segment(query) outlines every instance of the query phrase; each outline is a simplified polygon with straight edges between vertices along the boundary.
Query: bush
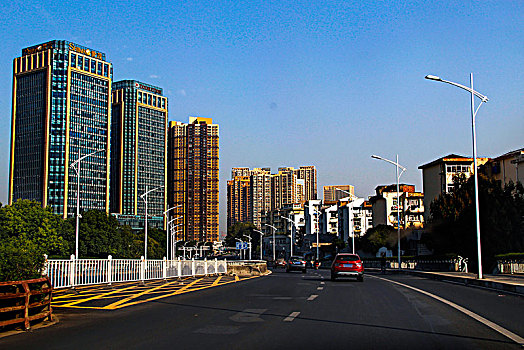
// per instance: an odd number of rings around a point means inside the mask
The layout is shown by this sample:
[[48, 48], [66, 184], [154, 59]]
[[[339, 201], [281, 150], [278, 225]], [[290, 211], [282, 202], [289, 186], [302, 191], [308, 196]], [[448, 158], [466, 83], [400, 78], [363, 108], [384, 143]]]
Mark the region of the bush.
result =
[[0, 243], [0, 281], [16, 281], [37, 278], [41, 277], [41, 273], [45, 262], [44, 253], [40, 247], [32, 241], [23, 236], [6, 239]]

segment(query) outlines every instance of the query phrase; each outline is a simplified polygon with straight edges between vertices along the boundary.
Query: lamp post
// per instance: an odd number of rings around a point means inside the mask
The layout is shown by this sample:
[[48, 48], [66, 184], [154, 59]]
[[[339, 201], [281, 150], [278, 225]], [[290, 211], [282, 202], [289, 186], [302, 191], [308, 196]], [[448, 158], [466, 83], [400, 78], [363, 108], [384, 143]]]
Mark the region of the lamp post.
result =
[[276, 259], [276, 243], [275, 232], [277, 229], [277, 228], [273, 226], [268, 224], [264, 224], [264, 225], [272, 228], [273, 230], [273, 263], [275, 263]]
[[81, 216], [79, 210], [80, 179], [81, 167], [81, 161], [86, 158], [99, 152], [107, 150], [104, 148], [102, 148], [83, 156], [81, 156], [81, 149], [79, 146], [78, 153], [78, 159], [70, 165], [75, 171], [77, 175], [77, 194], [76, 217], [75, 240], [75, 258], [78, 259], [79, 257], [78, 253], [79, 245], [79, 220]]
[[[166, 224], [166, 257], [169, 258], [169, 224], [172, 220]], [[172, 207], [163, 212], [164, 218], [164, 222], [167, 222], [167, 219], [169, 215], [169, 211], [170, 211], [177, 208], [182, 206], [183, 205], [178, 205], [173, 207]]]
[[[171, 252], [170, 257], [173, 258], [173, 250], [175, 249], [173, 243], [174, 240], [175, 242], [176, 234], [181, 231], [179, 230], [175, 231], [173, 235], [173, 229], [177, 227], [182, 225], [182, 223], [180, 223], [176, 225], [173, 226], [172, 223], [174, 221], [183, 216], [179, 216], [181, 217], [174, 218], [169, 221], [168, 224], [170, 228], [171, 236], [171, 243], [172, 241], [171, 248]], [[176, 253], [175, 251], [175, 255], [176, 257]]]
[[[290, 258], [293, 254], [293, 230], [291, 230], [290, 239]], [[297, 231], [297, 227], [295, 222], [289, 218], [282, 216], [278, 216], [286, 220], [292, 224], [293, 224], [293, 229], [294, 227], [296, 232]]]
[[[442, 79], [438, 76], [430, 75], [425, 76], [425, 79], [432, 80], [449, 84], [460, 88], [469, 92], [471, 96], [471, 110], [472, 132], [472, 142], [474, 166], [475, 202], [476, 225], [477, 241], [478, 269], [478, 280], [483, 278], [482, 268], [481, 253], [480, 226], [479, 211], [478, 184], [478, 175], [476, 141], [475, 119], [480, 106], [488, 101], [488, 97], [481, 94], [473, 89], [473, 74], [470, 72], [470, 83], [471, 87], [467, 87], [463, 85]], [[479, 98], [481, 102], [475, 110], [475, 102], [474, 98], [475, 96]]]
[[[408, 170], [407, 169], [399, 164], [398, 161], [398, 153], [396, 156], [396, 162], [394, 162], [385, 158], [375, 155], [370, 156], [373, 157], [371, 158], [382, 160], [392, 164], [396, 166], [397, 193], [397, 221], [398, 243], [398, 268], [400, 271], [401, 267], [401, 260], [400, 237], [400, 209], [399, 186], [399, 180], [404, 171]], [[399, 168], [402, 168], [402, 173], [401, 171], [399, 175]]]
[[[353, 226], [353, 208], [352, 206], [350, 207], [348, 202], [348, 234], [351, 234], [352, 240], [352, 253], [355, 254], [355, 244]], [[359, 198], [358, 197], [347, 191], [343, 190], [339, 188], [335, 188], [335, 189], [345, 193], [348, 194], [351, 203], [353, 202], [355, 198]]]
[[240, 239], [239, 238], [235, 238], [235, 240], [239, 241], [241, 244], [241, 249], [239, 249], [240, 251], [240, 257], [242, 261], [244, 257], [243, 256], [243, 251], [242, 247], [244, 242]]
[[249, 244], [249, 260], [253, 259], [252, 258], [252, 252], [251, 254], [252, 247], [251, 242], [252, 238], [251, 237], [247, 235], [243, 235], [243, 237], [245, 237], [249, 239], [248, 246]]
[[164, 188], [164, 186], [160, 186], [153, 189], [152, 190], [148, 190], [148, 186], [146, 184], [146, 192], [139, 196], [144, 200], [145, 204], [145, 242], [144, 246], [145, 251], [144, 256], [145, 260], [147, 260], [147, 241], [148, 235], [147, 237], [148, 231], [148, 224], [147, 220], [148, 212], [148, 199], [147, 195], [151, 192], [155, 191], [159, 189]]
[[263, 237], [264, 233], [262, 231], [258, 230], [252, 230], [259, 233], [260, 235], [260, 260], [263, 260]]
[[[317, 242], [316, 247], [316, 260], [319, 261], [319, 231], [317, 228], [316, 233], [316, 238]], [[312, 209], [314, 214], [318, 216], [319, 212], [320, 214], [320, 212], [316, 210], [313, 206], [304, 205], [304, 206]], [[319, 219], [317, 216], [317, 220], [319, 220]]]

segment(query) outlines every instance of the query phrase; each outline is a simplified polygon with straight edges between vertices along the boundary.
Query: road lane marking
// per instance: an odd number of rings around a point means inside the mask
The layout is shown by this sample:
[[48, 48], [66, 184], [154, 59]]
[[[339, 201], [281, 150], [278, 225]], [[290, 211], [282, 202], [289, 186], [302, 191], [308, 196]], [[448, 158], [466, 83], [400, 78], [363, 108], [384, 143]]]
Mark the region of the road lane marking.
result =
[[218, 278], [213, 282], [211, 286], [215, 286], [218, 285], [219, 282], [222, 278], [222, 276], [218, 276], [220, 277], [216, 277]]
[[461, 312], [483, 324], [505, 336], [523, 347], [524, 347], [524, 338], [523, 338], [516, 334], [485, 318], [463, 307], [448, 300], [423, 290], [395, 281], [383, 278], [377, 276], [369, 275], [371, 277], [393, 283], [418, 292], [428, 296], [437, 300], [447, 305], [452, 307]]
[[322, 281], [320, 284], [323, 285], [326, 283]]
[[322, 290], [325, 288], [323, 287], [317, 287], [317, 290]]
[[319, 296], [314, 294], [310, 296], [307, 300], [308, 301], [312, 301], [318, 297]]
[[283, 319], [285, 320], [282, 321], [287, 322], [291, 322], [301, 313], [299, 312], [292, 312], [290, 315]]

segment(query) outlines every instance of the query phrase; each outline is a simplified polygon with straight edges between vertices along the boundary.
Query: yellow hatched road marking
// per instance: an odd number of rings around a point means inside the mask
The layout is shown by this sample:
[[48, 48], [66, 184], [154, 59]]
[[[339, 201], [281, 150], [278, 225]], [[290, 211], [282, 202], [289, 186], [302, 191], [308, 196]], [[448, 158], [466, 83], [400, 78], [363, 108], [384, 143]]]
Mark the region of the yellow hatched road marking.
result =
[[107, 306], [105, 307], [108, 308], [113, 308], [128, 301], [141, 296], [143, 295], [162, 288], [168, 285], [179, 282], [177, 281], [173, 281], [168, 283], [160, 285], [151, 289], [148, 289], [144, 291], [137, 294], [135, 294], [131, 296], [118, 301]]
[[235, 277], [235, 282], [239, 281], [240, 279], [237, 275], [233, 276]]
[[99, 299], [105, 296], [113, 294], [126, 290], [131, 289], [137, 287], [135, 286], [131, 286], [126, 288], [120, 289], [105, 293], [96, 295], [96, 296], [85, 299], [78, 300], [68, 304], [62, 305], [65, 306], [72, 306], [81, 303], [86, 302], [92, 300]]
[[211, 286], [215, 286], [218, 285], [219, 282], [222, 278], [222, 276], [218, 276], [215, 281], [211, 284]]

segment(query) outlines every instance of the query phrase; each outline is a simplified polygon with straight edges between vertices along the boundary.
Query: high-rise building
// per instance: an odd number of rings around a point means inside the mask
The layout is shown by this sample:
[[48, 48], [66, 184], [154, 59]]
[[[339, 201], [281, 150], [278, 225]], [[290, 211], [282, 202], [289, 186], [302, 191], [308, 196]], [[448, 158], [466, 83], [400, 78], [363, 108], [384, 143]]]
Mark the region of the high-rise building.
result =
[[350, 185], [331, 185], [329, 186], [324, 186], [323, 189], [323, 194], [324, 202], [331, 202], [340, 200], [340, 199], [348, 197], [348, 192], [352, 194], [350, 195], [354, 195], [354, 186]]
[[[109, 154], [110, 140], [112, 67], [104, 53], [67, 41], [55, 40], [25, 48], [21, 56], [13, 60], [13, 93], [9, 203], [22, 199], [36, 200], [64, 217], [72, 216], [76, 212], [77, 200], [77, 189], [80, 188], [79, 203], [80, 210], [99, 209], [109, 212]], [[85, 156], [80, 163], [80, 183], [77, 183], [76, 167], [71, 166], [78, 159]]]
[[227, 196], [228, 200], [227, 203], [228, 207], [227, 218], [227, 226], [228, 228], [238, 222], [250, 222], [249, 208], [251, 195], [251, 182], [249, 176], [236, 176], [227, 182]]
[[201, 241], [215, 241], [219, 240], [218, 207], [219, 161], [219, 126], [213, 123], [211, 118], [195, 117], [189, 117], [189, 123], [175, 122], [170, 122], [168, 133], [168, 207], [177, 207], [172, 211], [175, 217], [182, 216], [183, 220], [181, 227], [176, 234], [177, 239]]
[[313, 200], [317, 199], [317, 172], [315, 166], [300, 166], [299, 169], [294, 170], [294, 173], [297, 175], [297, 179], [304, 180], [303, 191], [303, 199], [299, 201], [304, 201]]
[[163, 223], [163, 213], [166, 208], [167, 156], [166, 152], [167, 136], [168, 107], [167, 98], [163, 96], [162, 89], [155, 86], [132, 80], [126, 80], [113, 83], [112, 100], [111, 146], [111, 178], [110, 207], [111, 213], [116, 213], [120, 221], [130, 223], [132, 227], [143, 227], [145, 211], [145, 201], [140, 198], [143, 193], [154, 190], [147, 194], [148, 216], [149, 224], [161, 228]]
[[282, 167], [278, 169], [278, 173], [271, 175], [271, 210], [279, 209], [293, 204], [298, 202], [297, 183], [297, 176], [294, 172], [294, 169], [290, 167]]
[[251, 171], [250, 182], [251, 187], [250, 189], [251, 195], [249, 208], [250, 214], [249, 221], [253, 223], [257, 228], [261, 229], [261, 220], [264, 214], [271, 209], [271, 173], [269, 168], [255, 168]]

